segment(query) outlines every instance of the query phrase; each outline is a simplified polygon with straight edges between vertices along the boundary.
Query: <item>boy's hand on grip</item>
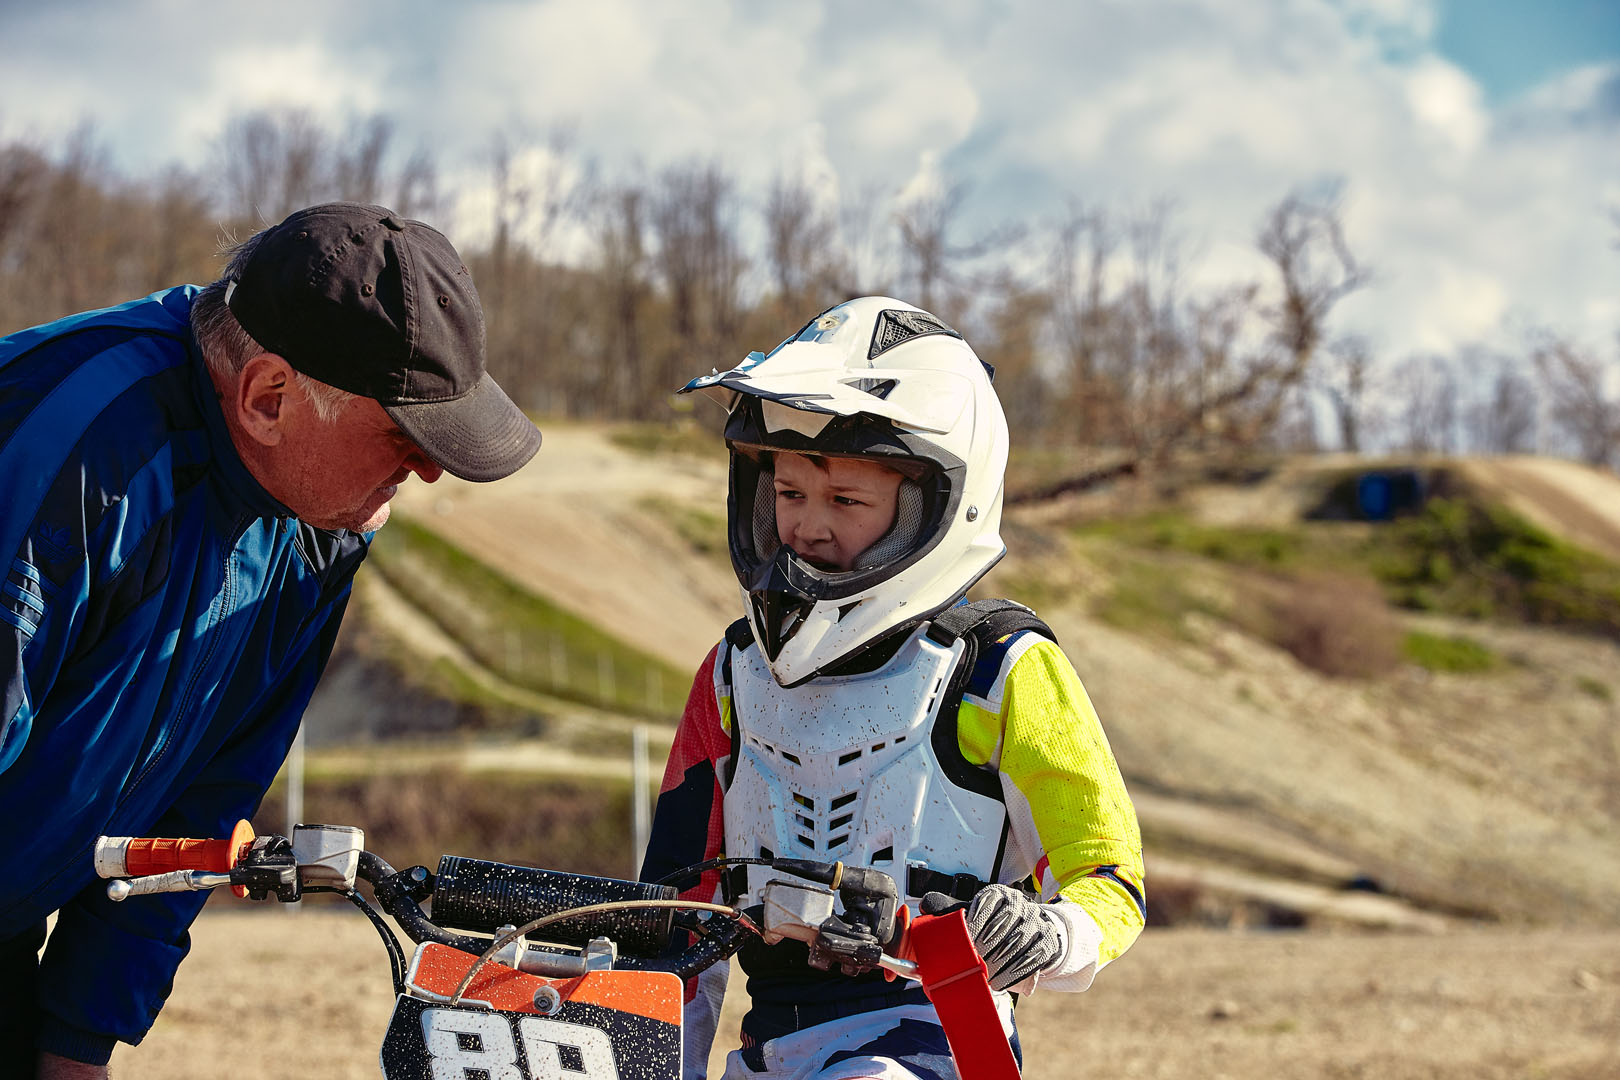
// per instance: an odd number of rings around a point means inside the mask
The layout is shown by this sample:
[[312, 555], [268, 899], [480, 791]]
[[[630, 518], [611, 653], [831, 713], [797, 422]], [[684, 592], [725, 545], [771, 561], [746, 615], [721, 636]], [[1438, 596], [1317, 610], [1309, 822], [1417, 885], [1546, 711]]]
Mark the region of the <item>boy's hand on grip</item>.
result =
[[922, 914], [935, 915], [965, 907], [967, 925], [975, 946], [986, 963], [991, 987], [1000, 991], [1015, 986], [1059, 961], [1064, 951], [1064, 937], [1056, 921], [1039, 902], [1032, 901], [1016, 889], [997, 884], [984, 887], [968, 904], [941, 893], [931, 892], [923, 897], [919, 905]]

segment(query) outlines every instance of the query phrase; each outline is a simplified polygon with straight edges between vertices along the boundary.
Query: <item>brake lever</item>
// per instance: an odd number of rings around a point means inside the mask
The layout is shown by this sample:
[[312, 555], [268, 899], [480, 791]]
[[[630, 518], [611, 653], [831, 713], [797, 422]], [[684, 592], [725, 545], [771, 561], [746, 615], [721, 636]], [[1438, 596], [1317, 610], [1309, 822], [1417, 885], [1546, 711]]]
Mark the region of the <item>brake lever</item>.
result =
[[233, 883], [231, 873], [179, 870], [161, 874], [125, 879], [116, 879], [108, 882], [105, 893], [111, 901], [120, 902], [132, 896], [189, 891], [201, 891]]

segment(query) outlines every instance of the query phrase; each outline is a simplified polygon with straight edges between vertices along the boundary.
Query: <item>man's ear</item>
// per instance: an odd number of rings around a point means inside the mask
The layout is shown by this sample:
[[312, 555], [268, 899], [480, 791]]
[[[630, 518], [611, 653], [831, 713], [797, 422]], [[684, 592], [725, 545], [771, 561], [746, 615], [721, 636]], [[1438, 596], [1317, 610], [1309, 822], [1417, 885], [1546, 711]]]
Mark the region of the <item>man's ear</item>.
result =
[[247, 435], [263, 446], [276, 446], [282, 439], [294, 371], [283, 358], [271, 353], [261, 353], [248, 360], [241, 370], [227, 404], [234, 413], [237, 422]]

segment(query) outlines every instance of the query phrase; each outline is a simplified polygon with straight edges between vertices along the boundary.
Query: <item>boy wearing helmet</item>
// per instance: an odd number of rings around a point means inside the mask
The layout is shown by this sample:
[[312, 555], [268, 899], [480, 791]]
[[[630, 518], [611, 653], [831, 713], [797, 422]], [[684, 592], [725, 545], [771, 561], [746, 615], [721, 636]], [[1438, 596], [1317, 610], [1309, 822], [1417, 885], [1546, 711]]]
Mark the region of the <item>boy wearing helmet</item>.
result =
[[[956, 332], [928, 313], [886, 297], [865, 297], [831, 308], [771, 352], [688, 384], [726, 407], [730, 469], [729, 542], [746, 612], [701, 666], [680, 725], [662, 785], [642, 877], [650, 880], [707, 859], [787, 857], [874, 867], [894, 877], [908, 906], [927, 914], [963, 904], [1014, 1045], [1010, 995], [1037, 988], [1078, 991], [1134, 941], [1145, 919], [1140, 837], [1134, 811], [1104, 734], [1080, 681], [1047, 628], [1026, 609], [1004, 600], [965, 604], [964, 595], [1006, 552], [999, 535], [1008, 429], [985, 366]], [[799, 942], [753, 942], [740, 954], [752, 1003], [726, 1077], [954, 1077], [944, 1032], [920, 987], [866, 974], [816, 971]], [[726, 967], [717, 964], [690, 987], [686, 1013], [686, 1076], [703, 1077], [724, 990]], [[684, 897], [757, 904], [769, 872], [743, 865], [708, 872]]]

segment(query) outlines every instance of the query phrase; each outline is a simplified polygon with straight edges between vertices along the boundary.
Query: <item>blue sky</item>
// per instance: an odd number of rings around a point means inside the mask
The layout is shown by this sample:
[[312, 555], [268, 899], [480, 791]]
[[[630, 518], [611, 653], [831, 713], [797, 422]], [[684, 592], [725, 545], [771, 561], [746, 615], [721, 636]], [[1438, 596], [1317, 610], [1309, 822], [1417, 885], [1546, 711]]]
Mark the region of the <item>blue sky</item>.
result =
[[[53, 141], [89, 119], [121, 168], [140, 176], [176, 160], [204, 170], [228, 115], [263, 105], [306, 109], [335, 130], [356, 114], [393, 116], [402, 146], [432, 146], [454, 203], [444, 224], [459, 243], [476, 243], [487, 219], [488, 149], [497, 129], [515, 142], [519, 172], [571, 179], [592, 163], [609, 176], [702, 156], [720, 159], [755, 198], [776, 171], [800, 171], [835, 209], [870, 201], [880, 216], [897, 201], [944, 183], [968, 184], [967, 229], [1013, 219], [1029, 224], [1029, 265], [1072, 202], [1128, 214], [1161, 199], [1173, 202], [1193, 285], [1259, 273], [1252, 242], [1263, 212], [1292, 189], [1341, 182], [1349, 240], [1378, 273], [1377, 283], [1341, 306], [1339, 328], [1367, 332], [1386, 353], [1455, 349], [1478, 342], [1512, 348], [1529, 325], [1551, 324], [1607, 350], [1620, 326], [1620, 255], [1610, 214], [1620, 207], [1620, 0], [1089, 0], [1064, 4], [1016, 0], [806, 0], [788, 5], [719, 0], [507, 0], [465, 3], [286, 0], [274, 5], [199, 5], [178, 0], [0, 2], [0, 135]], [[545, 142], [558, 126], [573, 132], [569, 151], [559, 158]]]
[[1620, 2], [1610, 0], [1449, 0], [1440, 5], [1432, 44], [1441, 55], [1460, 66], [1482, 85], [1488, 100], [1500, 103], [1572, 68], [1614, 61], [1620, 53]]

